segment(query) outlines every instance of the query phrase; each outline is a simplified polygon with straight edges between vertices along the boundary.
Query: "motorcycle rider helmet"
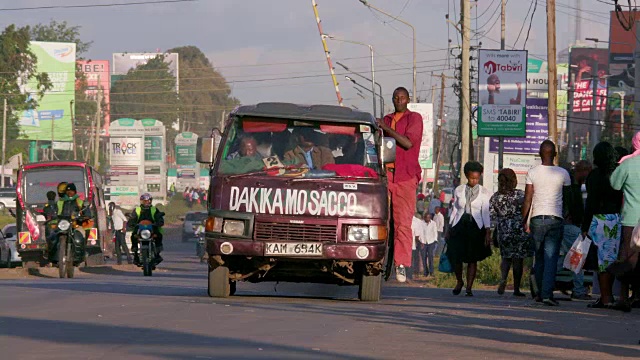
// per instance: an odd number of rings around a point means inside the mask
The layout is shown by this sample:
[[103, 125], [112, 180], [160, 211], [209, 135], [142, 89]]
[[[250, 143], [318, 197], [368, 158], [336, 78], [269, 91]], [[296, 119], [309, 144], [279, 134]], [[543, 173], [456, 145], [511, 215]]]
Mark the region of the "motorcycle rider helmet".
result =
[[57, 190], [59, 197], [63, 197], [65, 194], [66, 196], [67, 182], [60, 182], [57, 187]]
[[77, 192], [77, 189], [75, 184], [73, 183], [68, 183], [66, 189], [66, 191], [72, 191]]
[[152, 197], [149, 193], [145, 193], [140, 196], [140, 201], [142, 206], [147, 208], [151, 206], [153, 198]]

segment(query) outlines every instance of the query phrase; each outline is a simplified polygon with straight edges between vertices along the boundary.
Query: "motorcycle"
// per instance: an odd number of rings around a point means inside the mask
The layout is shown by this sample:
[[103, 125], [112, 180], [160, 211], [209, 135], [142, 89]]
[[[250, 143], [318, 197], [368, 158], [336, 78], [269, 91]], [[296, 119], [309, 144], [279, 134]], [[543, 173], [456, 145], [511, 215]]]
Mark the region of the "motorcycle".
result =
[[138, 228], [136, 232], [139, 244], [140, 254], [140, 267], [142, 267], [144, 276], [152, 276], [152, 272], [155, 268], [156, 262], [156, 246], [154, 238], [155, 237], [154, 226], [149, 220], [143, 220], [138, 224]]
[[87, 219], [81, 218], [72, 219], [68, 218], [59, 218], [54, 235], [57, 241], [57, 249], [55, 258], [57, 262], [60, 278], [73, 278], [75, 267], [85, 260], [85, 235], [77, 229], [82, 229], [82, 223]]
[[196, 246], [196, 255], [200, 260], [202, 264], [205, 260], [206, 251], [205, 242], [204, 232], [197, 231], [198, 227], [199, 226], [193, 226], [194, 233], [197, 239]]

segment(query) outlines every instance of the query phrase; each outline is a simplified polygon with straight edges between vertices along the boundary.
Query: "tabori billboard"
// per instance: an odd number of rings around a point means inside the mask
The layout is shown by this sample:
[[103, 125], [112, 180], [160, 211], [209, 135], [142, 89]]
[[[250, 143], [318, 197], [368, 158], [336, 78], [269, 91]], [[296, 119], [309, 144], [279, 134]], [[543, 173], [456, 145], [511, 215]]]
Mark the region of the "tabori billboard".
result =
[[[512, 138], [508, 137], [504, 138], [504, 153], [525, 154], [531, 154], [535, 155], [539, 153], [539, 148], [541, 143], [548, 138], [548, 98], [527, 98], [526, 103], [526, 137], [516, 137]], [[490, 141], [490, 152], [497, 153], [499, 145], [499, 139], [492, 137]]]
[[433, 156], [434, 131], [433, 110], [433, 104], [427, 103], [408, 103], [408, 110], [419, 113], [422, 117], [423, 125], [423, 132], [419, 155], [419, 162], [422, 169], [432, 169], [434, 161]]
[[[44, 96], [38, 100], [38, 108], [23, 111], [19, 119], [20, 134], [19, 139], [30, 140], [61, 141], [72, 142], [72, 131], [71, 112], [72, 102], [75, 98], [76, 43], [40, 42], [32, 41], [29, 48], [37, 58], [36, 68], [38, 72], [47, 73], [52, 84], [52, 88], [45, 92]], [[20, 84], [21, 91], [30, 99], [37, 93], [37, 79], [31, 79], [25, 83]]]
[[162, 57], [163, 59], [168, 65], [170, 71], [176, 78], [176, 92], [179, 92], [179, 53], [130, 53], [126, 52], [124, 53], [113, 53], [112, 58], [112, 76], [113, 74], [112, 84], [131, 70], [139, 66], [147, 63], [151, 59], [158, 57]]
[[[573, 80], [572, 87], [573, 93], [572, 110], [574, 113], [587, 112], [591, 112], [594, 99], [594, 84], [597, 88], [596, 97], [596, 111], [602, 111], [606, 110], [607, 98], [607, 82], [608, 72], [607, 49], [597, 48], [577, 48], [573, 47], [570, 53], [570, 73]], [[594, 78], [596, 79], [596, 84], [592, 83]]]
[[521, 137], [525, 136], [526, 110], [525, 106], [527, 78], [527, 51], [511, 50], [481, 50], [479, 52], [479, 96], [478, 119], [478, 136], [502, 136]]
[[109, 60], [78, 60], [77, 65], [78, 69], [83, 72], [86, 78], [87, 88], [85, 93], [89, 99], [97, 100], [98, 91], [102, 91], [102, 98], [107, 107], [104, 112], [104, 130], [106, 135], [108, 135], [109, 125], [111, 121], [109, 108], [110, 100], [110, 67]]

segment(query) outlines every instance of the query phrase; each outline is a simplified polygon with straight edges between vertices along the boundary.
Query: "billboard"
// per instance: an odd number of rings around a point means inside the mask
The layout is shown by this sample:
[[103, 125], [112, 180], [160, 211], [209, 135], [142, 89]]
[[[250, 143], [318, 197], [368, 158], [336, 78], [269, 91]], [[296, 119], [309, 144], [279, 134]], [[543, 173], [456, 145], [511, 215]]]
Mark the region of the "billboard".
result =
[[87, 97], [93, 100], [97, 100], [97, 94], [100, 88], [102, 89], [103, 100], [107, 107], [104, 110], [104, 124], [103, 128], [106, 135], [108, 135], [110, 121], [110, 113], [109, 109], [110, 99], [110, 73], [109, 60], [77, 60], [77, 68], [85, 74], [87, 83], [87, 89], [85, 93]]
[[[44, 95], [38, 102], [38, 107], [34, 109], [23, 111], [19, 119], [20, 134], [19, 139], [31, 140], [60, 141], [72, 142], [71, 102], [75, 99], [75, 77], [76, 43], [40, 42], [31, 41], [30, 49], [37, 57], [36, 71], [47, 73], [53, 86], [50, 90], [46, 91]], [[37, 91], [37, 79], [30, 79], [29, 81], [20, 85], [20, 89], [30, 100]]]
[[433, 112], [433, 104], [427, 103], [409, 103], [407, 107], [411, 111], [419, 113], [422, 117], [423, 123], [423, 132], [419, 155], [419, 162], [422, 169], [429, 169], [433, 168], [434, 129]]
[[179, 53], [114, 53], [112, 59], [112, 73], [113, 77], [112, 84], [121, 77], [127, 74], [129, 70], [134, 69], [138, 66], [146, 64], [149, 60], [159, 56], [164, 57], [164, 61], [169, 64], [169, 70], [176, 78], [176, 92], [179, 92]]
[[166, 194], [166, 179], [165, 142], [166, 130], [163, 123], [155, 119], [148, 118], [139, 120], [144, 129], [144, 178], [143, 191], [151, 193], [155, 202], [164, 202]]
[[521, 137], [525, 136], [526, 110], [525, 106], [527, 86], [527, 51], [507, 50], [481, 50], [479, 52], [479, 64], [478, 68], [479, 88], [478, 131], [478, 136], [502, 136]]
[[110, 150], [111, 164], [128, 165], [138, 165], [142, 160], [142, 156], [144, 152], [143, 138], [129, 137], [125, 138], [117, 137], [110, 137]]
[[607, 98], [608, 65], [607, 56], [608, 50], [597, 48], [572, 48], [570, 54], [570, 69], [571, 73], [573, 94], [572, 109], [573, 113], [587, 112], [591, 112], [594, 96], [593, 92], [594, 84], [591, 79], [597, 74], [596, 111], [602, 111], [606, 110]]
[[[635, 73], [634, 54], [636, 42], [636, 25], [633, 21], [631, 31], [626, 31], [619, 22], [616, 17], [615, 11], [611, 12], [609, 47], [609, 71], [610, 75], [608, 85], [609, 102], [608, 106], [614, 121], [621, 119], [621, 98], [624, 98], [625, 117], [633, 117], [635, 88], [634, 84], [635, 78]], [[623, 11], [619, 14], [626, 19], [630, 19], [630, 13], [627, 11]]]
[[199, 182], [198, 176], [195, 175], [199, 172], [199, 165], [196, 160], [196, 148], [198, 136], [197, 134], [190, 132], [184, 132], [178, 134], [175, 139], [175, 156], [177, 168], [177, 178], [176, 189], [183, 192], [184, 188], [198, 186]]
[[[548, 99], [544, 98], [528, 98], [526, 101], [526, 137], [522, 138], [518, 137], [512, 138], [508, 137], [504, 138], [504, 153], [527, 154], [531, 154], [535, 155], [539, 153], [539, 148], [541, 143], [548, 138]], [[490, 141], [490, 152], [497, 153], [499, 145], [499, 139], [492, 137]]]

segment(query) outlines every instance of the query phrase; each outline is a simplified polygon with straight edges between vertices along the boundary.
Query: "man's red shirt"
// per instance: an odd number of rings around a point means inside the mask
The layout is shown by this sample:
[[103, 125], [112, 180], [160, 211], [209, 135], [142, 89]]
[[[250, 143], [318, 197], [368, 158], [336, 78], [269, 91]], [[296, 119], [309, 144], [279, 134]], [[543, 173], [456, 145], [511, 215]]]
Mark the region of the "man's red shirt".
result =
[[[415, 178], [419, 181], [421, 177], [422, 170], [419, 164], [418, 160], [422, 138], [423, 128], [423, 121], [420, 114], [406, 109], [401, 118], [396, 123], [395, 131], [401, 135], [406, 136], [412, 142], [412, 147], [407, 150], [398, 145], [396, 149], [396, 158], [393, 182], [400, 182], [410, 180]], [[391, 127], [394, 115], [394, 113], [389, 113], [384, 118], [385, 124]]]

